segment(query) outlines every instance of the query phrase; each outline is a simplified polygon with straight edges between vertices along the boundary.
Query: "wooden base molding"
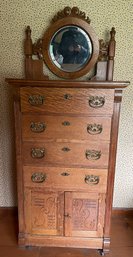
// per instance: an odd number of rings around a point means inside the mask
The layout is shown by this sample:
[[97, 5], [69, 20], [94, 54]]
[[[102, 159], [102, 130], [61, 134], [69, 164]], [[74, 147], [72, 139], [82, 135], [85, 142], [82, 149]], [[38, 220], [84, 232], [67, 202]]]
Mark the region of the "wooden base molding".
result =
[[23, 242], [25, 242], [25, 245], [36, 246], [43, 246], [45, 245], [47, 247], [51, 246], [54, 247], [66, 247], [83, 248], [100, 249], [102, 248], [102, 244], [103, 240], [102, 238], [82, 238], [76, 237], [72, 238], [68, 237], [61, 237], [55, 236], [54, 238], [51, 236], [46, 236], [48, 237], [42, 236], [37, 236], [39, 237], [33, 236], [25, 235], [25, 240], [22, 240], [22, 236], [21, 239], [20, 237], [19, 244], [21, 247], [21, 243], [23, 247]]

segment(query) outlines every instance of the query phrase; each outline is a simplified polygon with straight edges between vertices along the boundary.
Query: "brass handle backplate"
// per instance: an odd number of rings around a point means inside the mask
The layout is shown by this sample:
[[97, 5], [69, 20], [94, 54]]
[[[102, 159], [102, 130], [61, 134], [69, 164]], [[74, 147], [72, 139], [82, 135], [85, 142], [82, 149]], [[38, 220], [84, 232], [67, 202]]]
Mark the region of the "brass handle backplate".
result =
[[46, 129], [46, 124], [43, 122], [31, 122], [30, 127], [31, 131], [36, 133], [40, 133], [45, 131], [44, 130]]
[[99, 108], [103, 106], [105, 102], [105, 97], [99, 96], [91, 96], [89, 99], [89, 106], [93, 108]]
[[100, 159], [101, 155], [101, 151], [93, 150], [86, 150], [86, 153], [85, 154], [87, 159], [90, 160], [96, 160]]
[[32, 182], [37, 183], [41, 183], [45, 181], [46, 179], [46, 174], [44, 173], [36, 173], [32, 174], [31, 178]]
[[85, 183], [87, 183], [89, 185], [97, 185], [99, 182], [99, 176], [91, 175], [86, 175], [85, 178]]
[[32, 148], [31, 150], [31, 154], [32, 158], [35, 158], [40, 159], [44, 157], [45, 155], [45, 149], [39, 148]]
[[28, 100], [29, 102], [32, 106], [36, 106], [43, 105], [44, 101], [44, 96], [40, 95], [30, 95]]
[[97, 124], [93, 123], [95, 124], [88, 124], [87, 127], [87, 132], [92, 135], [100, 134], [102, 132], [103, 128], [101, 124]]

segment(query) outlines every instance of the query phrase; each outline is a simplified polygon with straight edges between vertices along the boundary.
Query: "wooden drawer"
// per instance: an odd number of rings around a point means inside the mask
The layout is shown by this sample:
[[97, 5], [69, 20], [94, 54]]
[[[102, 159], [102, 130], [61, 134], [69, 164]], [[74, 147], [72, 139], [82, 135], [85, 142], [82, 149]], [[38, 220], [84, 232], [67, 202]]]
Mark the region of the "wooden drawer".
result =
[[21, 101], [21, 112], [34, 112], [57, 113], [61, 113], [76, 114], [89, 115], [112, 114], [113, 110], [114, 94], [114, 89], [81, 89], [77, 88], [73, 89], [69, 88], [57, 88], [53, 89], [49, 88], [39, 88], [37, 87], [33, 88], [28, 87], [20, 89]]
[[32, 114], [26, 114], [22, 115], [22, 134], [23, 140], [33, 140], [33, 139], [37, 141], [41, 140], [56, 141], [60, 139], [63, 140], [69, 140], [73, 141], [78, 140], [95, 140], [93, 141], [100, 140], [110, 140], [111, 118], [109, 117], [81, 117], [59, 116], [52, 116]]
[[89, 190], [89, 192], [106, 192], [107, 180], [107, 170], [98, 169], [72, 168], [49, 167], [36, 167], [24, 166], [23, 169], [24, 181], [24, 185], [30, 187], [42, 188], [42, 187], [51, 189], [56, 188], [66, 190]]
[[40, 142], [33, 143], [29, 142], [24, 142], [23, 145], [23, 154], [24, 162], [27, 166], [27, 164], [42, 165], [49, 165], [56, 166], [54, 165], [69, 166], [78, 166], [82, 167], [82, 166], [98, 168], [107, 168], [108, 166], [108, 162], [109, 144], [107, 143], [98, 142], [78, 143], [62, 143], [48, 142], [50, 143], [44, 142], [40, 143]]

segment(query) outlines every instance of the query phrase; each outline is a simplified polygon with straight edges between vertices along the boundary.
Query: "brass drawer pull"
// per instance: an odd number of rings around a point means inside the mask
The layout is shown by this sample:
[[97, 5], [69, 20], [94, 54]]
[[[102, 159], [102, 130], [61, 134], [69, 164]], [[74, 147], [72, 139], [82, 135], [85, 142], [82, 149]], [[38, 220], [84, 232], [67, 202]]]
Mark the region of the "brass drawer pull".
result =
[[72, 95], [68, 94], [65, 94], [64, 97], [64, 99], [69, 100], [72, 98]]
[[86, 158], [89, 160], [96, 160], [100, 159], [101, 155], [101, 151], [93, 150], [86, 150], [86, 154], [85, 152], [86, 156]]
[[63, 124], [61, 125], [66, 126], [70, 126], [70, 122], [69, 121], [65, 121], [61, 123]]
[[62, 176], [69, 176], [70, 174], [66, 172], [61, 173]]
[[91, 175], [86, 175], [85, 178], [85, 183], [87, 183], [89, 185], [97, 185], [99, 182], [99, 176]]
[[39, 148], [32, 148], [31, 150], [31, 154], [32, 158], [35, 158], [40, 159], [44, 157], [45, 155], [45, 149]]
[[31, 122], [30, 127], [31, 131], [36, 133], [40, 133], [44, 131], [46, 128], [46, 124], [42, 122], [37, 122], [37, 123], [35, 122]]
[[89, 106], [93, 108], [99, 108], [103, 106], [105, 102], [105, 97], [97, 96], [91, 96], [89, 99]]
[[32, 174], [31, 178], [32, 182], [37, 183], [41, 183], [45, 181], [46, 179], [46, 174], [40, 173], [36, 173]]
[[61, 151], [67, 152], [71, 150], [70, 148], [66, 147], [65, 147], [61, 149], [63, 150]]
[[29, 102], [32, 106], [36, 106], [43, 105], [44, 101], [44, 96], [40, 95], [30, 95], [28, 100]]
[[87, 127], [87, 132], [92, 135], [100, 134], [102, 132], [103, 128], [101, 124], [97, 124], [93, 123], [95, 124], [88, 124]]

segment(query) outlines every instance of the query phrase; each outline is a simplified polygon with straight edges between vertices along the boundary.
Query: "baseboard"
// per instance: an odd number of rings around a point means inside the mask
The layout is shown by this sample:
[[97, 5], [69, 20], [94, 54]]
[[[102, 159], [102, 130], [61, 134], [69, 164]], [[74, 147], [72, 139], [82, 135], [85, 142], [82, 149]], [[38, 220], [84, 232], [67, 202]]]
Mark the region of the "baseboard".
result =
[[127, 217], [131, 217], [132, 216], [133, 218], [133, 208], [113, 208], [112, 213], [112, 215], [113, 217], [118, 216]]
[[19, 209], [15, 206], [16, 207], [2, 207], [4, 206], [0, 207], [0, 215], [4, 215], [5, 213], [7, 214], [10, 213], [8, 214], [12, 213], [16, 214], [17, 213], [17, 209]]

